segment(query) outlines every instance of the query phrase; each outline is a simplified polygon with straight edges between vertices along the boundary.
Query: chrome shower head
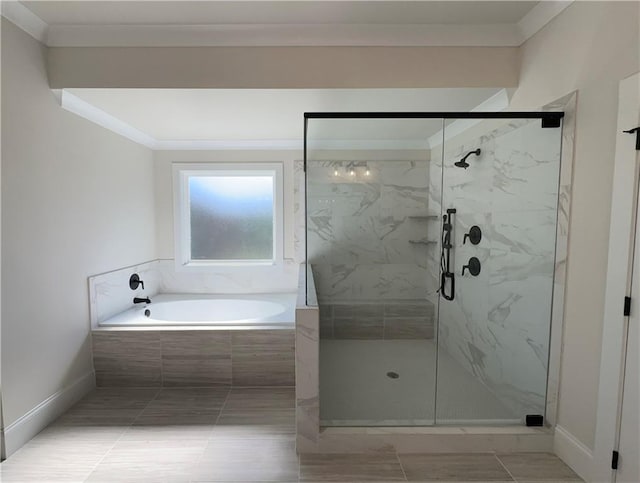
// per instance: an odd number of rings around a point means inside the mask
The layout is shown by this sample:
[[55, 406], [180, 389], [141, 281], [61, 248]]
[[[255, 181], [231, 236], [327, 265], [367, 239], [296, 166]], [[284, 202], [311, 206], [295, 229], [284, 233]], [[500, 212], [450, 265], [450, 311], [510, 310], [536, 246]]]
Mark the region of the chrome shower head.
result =
[[464, 156], [461, 160], [455, 163], [454, 162], [454, 166], [465, 169], [469, 167], [470, 166], [468, 162], [465, 160], [472, 154], [476, 154], [474, 155], [479, 156], [481, 154], [481, 150], [479, 147], [477, 150], [471, 151]]

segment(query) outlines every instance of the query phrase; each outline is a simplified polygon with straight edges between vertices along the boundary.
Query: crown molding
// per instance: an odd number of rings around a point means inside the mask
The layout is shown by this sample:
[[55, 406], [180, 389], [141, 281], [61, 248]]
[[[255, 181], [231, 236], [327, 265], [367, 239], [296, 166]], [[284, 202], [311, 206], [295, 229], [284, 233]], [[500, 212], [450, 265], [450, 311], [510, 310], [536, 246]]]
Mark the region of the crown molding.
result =
[[48, 24], [26, 7], [16, 0], [0, 0], [2, 16], [7, 19], [39, 41], [43, 43], [47, 43], [48, 28]]
[[548, 0], [540, 2], [532, 9], [518, 22], [517, 26], [523, 43], [534, 35], [568, 7], [573, 3], [573, 0]]
[[57, 97], [62, 108], [120, 135], [146, 147], [153, 149], [157, 142], [153, 137], [87, 102], [65, 90], [62, 90]]
[[514, 24], [476, 25], [434, 25], [351, 24], [235, 24], [229, 25], [53, 25], [49, 28], [47, 45], [54, 47], [184, 47], [197, 46], [216, 47], [243, 46], [387, 46], [392, 47], [451, 46], [476, 46], [480, 47], [517, 46], [522, 42], [519, 28]]
[[40, 41], [51, 47], [171, 47], [284, 46], [368, 46], [409, 47], [514, 47], [519, 46], [535, 34], [554, 18], [572, 4], [574, 0], [556, 0], [540, 2], [517, 23], [509, 24], [464, 25], [452, 24], [243, 24], [197, 25], [99, 25], [63, 24], [49, 25], [17, 0], [2, 0], [2, 15]]
[[[200, 140], [159, 140], [65, 90], [54, 90], [54, 94], [63, 108], [91, 122], [155, 151], [181, 150], [303, 150], [303, 139], [271, 139], [253, 140], [249, 139], [227, 140], [204, 139]], [[391, 149], [398, 150], [429, 149], [428, 140], [381, 140], [311, 140], [308, 146], [317, 149], [344, 150], [365, 149], [378, 150]]]

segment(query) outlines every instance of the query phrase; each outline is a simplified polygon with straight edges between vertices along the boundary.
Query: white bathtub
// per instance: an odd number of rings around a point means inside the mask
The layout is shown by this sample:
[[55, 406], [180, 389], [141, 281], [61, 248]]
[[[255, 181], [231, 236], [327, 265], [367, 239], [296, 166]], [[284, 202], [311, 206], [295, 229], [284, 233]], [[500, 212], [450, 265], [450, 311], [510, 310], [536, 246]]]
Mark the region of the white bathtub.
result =
[[98, 324], [102, 327], [116, 327], [189, 326], [224, 328], [238, 327], [245, 328], [260, 328], [264, 326], [275, 326], [283, 328], [293, 328], [295, 323], [295, 315], [296, 293], [288, 294], [213, 295], [199, 294], [161, 294], [151, 297], [151, 304], [140, 304]]

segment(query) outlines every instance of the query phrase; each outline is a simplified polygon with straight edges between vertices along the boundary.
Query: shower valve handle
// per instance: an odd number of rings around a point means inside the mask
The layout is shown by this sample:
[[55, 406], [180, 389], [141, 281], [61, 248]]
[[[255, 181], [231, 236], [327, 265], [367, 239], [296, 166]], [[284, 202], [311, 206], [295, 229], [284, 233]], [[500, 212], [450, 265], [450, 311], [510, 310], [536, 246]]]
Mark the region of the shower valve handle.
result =
[[464, 276], [465, 272], [467, 269], [472, 276], [476, 276], [480, 273], [481, 269], [481, 264], [478, 258], [476, 257], [471, 257], [468, 262], [468, 264], [463, 266], [461, 275]]

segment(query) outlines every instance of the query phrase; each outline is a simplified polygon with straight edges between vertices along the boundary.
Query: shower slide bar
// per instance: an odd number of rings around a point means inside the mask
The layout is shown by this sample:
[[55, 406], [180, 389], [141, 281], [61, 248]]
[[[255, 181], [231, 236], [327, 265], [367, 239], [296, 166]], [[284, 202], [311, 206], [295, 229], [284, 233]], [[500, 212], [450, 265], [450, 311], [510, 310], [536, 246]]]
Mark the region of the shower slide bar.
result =
[[[453, 216], [457, 210], [454, 208], [447, 209], [447, 214], [443, 216], [441, 254], [441, 278], [440, 293], [443, 298], [449, 301], [455, 300], [455, 275], [451, 270], [451, 249], [453, 248], [452, 237], [453, 227], [454, 229]], [[446, 289], [449, 284], [450, 290], [448, 295]], [[448, 279], [450, 283], [446, 284]]]

